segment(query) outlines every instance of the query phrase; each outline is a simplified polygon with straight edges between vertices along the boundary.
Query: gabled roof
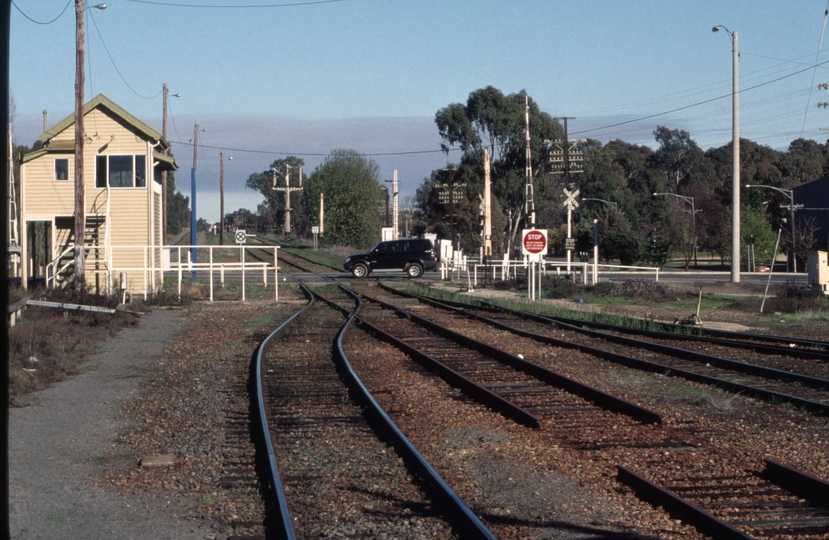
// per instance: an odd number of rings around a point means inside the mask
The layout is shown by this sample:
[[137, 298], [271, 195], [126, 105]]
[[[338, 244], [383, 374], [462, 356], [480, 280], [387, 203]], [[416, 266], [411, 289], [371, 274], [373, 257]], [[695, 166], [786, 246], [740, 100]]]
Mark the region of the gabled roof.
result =
[[[162, 135], [102, 94], [98, 95], [84, 105], [84, 117], [96, 108], [105, 109], [133, 130], [155, 144], [160, 143], [153, 151], [154, 160], [166, 164], [163, 168], [167, 170], [177, 170], [178, 168], [173, 157], [165, 153], [170, 147], [168, 142], [162, 140]], [[24, 155], [22, 162], [26, 162], [48, 153], [69, 153], [74, 151], [74, 143], [70, 141], [52, 141], [52, 139], [74, 125], [75, 117], [74, 112], [42, 134], [38, 139], [46, 145], [41, 149]]]
[[[157, 142], [162, 140], [162, 135], [102, 94], [99, 94], [84, 105], [84, 117], [95, 109], [99, 108], [106, 109], [148, 139]], [[45, 144], [50, 140], [70, 127], [74, 125], [75, 117], [74, 112], [42, 134], [39, 139]], [[164, 141], [162, 145], [166, 147], [169, 145]]]

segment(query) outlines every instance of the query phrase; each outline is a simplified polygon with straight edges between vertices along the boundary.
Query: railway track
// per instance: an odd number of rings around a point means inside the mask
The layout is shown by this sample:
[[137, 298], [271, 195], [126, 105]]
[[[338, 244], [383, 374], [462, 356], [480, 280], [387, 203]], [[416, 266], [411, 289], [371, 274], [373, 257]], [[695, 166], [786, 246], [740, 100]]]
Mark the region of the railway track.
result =
[[[751, 343], [744, 340], [735, 340], [736, 346], [721, 337], [712, 344], [695, 340], [682, 341], [682, 336], [673, 335], [669, 337], [663, 332], [639, 332], [636, 339], [624, 334], [625, 329], [618, 327], [595, 330], [585, 324], [575, 325], [550, 317], [498, 307], [483, 307], [451, 305], [386, 287], [388, 292], [440, 306], [444, 313], [453, 311], [518, 335], [558, 347], [577, 349], [603, 359], [638, 369], [687, 379], [778, 404], [785, 403], [821, 415], [829, 415], [829, 364], [814, 342], [810, 348]], [[434, 320], [439, 323], [441, 310], [432, 312]], [[771, 338], [777, 342], [786, 341], [782, 338]], [[689, 348], [678, 348], [683, 345], [690, 344]]]
[[[804, 475], [780, 463], [760, 470], [754, 462], [708, 447], [703, 434], [645, 426], [636, 422], [610, 424], [602, 422], [597, 408], [582, 407], [579, 431], [576, 425], [558, 421], [542, 422], [538, 425], [554, 442], [594, 457], [599, 453], [619, 454], [620, 449], [646, 454], [634, 468], [621, 463], [616, 464], [618, 480], [656, 506], [663, 506], [674, 516], [693, 524], [702, 532], [717, 538], [829, 538], [829, 513], [826, 507], [826, 484], [815, 477], [812, 482], [820, 487], [809, 495], [798, 489]], [[399, 299], [395, 306], [385, 304], [385, 316], [379, 310], [384, 304], [371, 300], [378, 309], [361, 312], [361, 319], [376, 322], [386, 330], [394, 332], [403, 341], [422, 344], [421, 351], [432, 350], [432, 355], [456, 356], [459, 360], [455, 367], [474, 362], [470, 354], [442, 341], [446, 333], [436, 329], [462, 324], [449, 322], [448, 316], [433, 324], [420, 322], [419, 326], [429, 328], [433, 335], [425, 335], [412, 328], [417, 317], [412, 311], [428, 311], [421, 305], [406, 300], [408, 311], [401, 308]], [[490, 363], [475, 374], [494, 382], [489, 387], [507, 389], [502, 396], [528, 410], [544, 405], [538, 398], [538, 387], [527, 381], [505, 383], [500, 369], [492, 376]], [[565, 414], [565, 407], [548, 409], [553, 416]], [[665, 504], [669, 496], [676, 504]], [[393, 310], [397, 317], [390, 317], [388, 310]], [[428, 310], [431, 319], [435, 310]]]
[[659, 478], [655, 481], [624, 466], [619, 466], [619, 480], [632, 488], [640, 497], [664, 508], [678, 518], [693, 522], [700, 531], [716, 539], [733, 540], [796, 538], [804, 540], [829, 538], [829, 483], [767, 458], [764, 470], [722, 474], [714, 463], [708, 467], [685, 470], [679, 475], [667, 468], [651, 469], [650, 474]]
[[[333, 296], [334, 307], [324, 302], [313, 302], [274, 333], [260, 349], [259, 372], [262, 382], [260, 416], [267, 421], [270, 462], [275, 473], [270, 482], [274, 486], [272, 531], [278, 530], [276, 537], [319, 537], [335, 535], [354, 537], [421, 537], [452, 538], [452, 528], [470, 538], [494, 538], [442, 481], [416, 453], [400, 451], [406, 440], [395, 435], [394, 429], [378, 420], [385, 413], [364, 403], [370, 396], [359, 397], [359, 380], [348, 374], [347, 361], [334, 362], [338, 355], [336, 343], [347, 320], [345, 313], [356, 309], [355, 299], [336, 289], [326, 289], [326, 296]], [[412, 477], [419, 478], [420, 486], [413, 484]]]
[[[338, 268], [325, 264], [320, 263], [296, 253], [296, 249], [289, 250], [291, 246], [285, 246], [280, 250], [278, 255], [281, 263], [285, 265], [284, 272], [288, 274], [299, 274], [301, 273], [321, 276], [326, 273], [331, 274], [332, 272], [343, 273], [342, 268]], [[247, 255], [257, 260], [264, 262], [273, 263], [273, 256], [270, 250], [259, 250], [252, 246], [246, 248]], [[260, 237], [251, 237], [252, 242], [259, 245], [271, 247], [278, 244], [274, 242]]]

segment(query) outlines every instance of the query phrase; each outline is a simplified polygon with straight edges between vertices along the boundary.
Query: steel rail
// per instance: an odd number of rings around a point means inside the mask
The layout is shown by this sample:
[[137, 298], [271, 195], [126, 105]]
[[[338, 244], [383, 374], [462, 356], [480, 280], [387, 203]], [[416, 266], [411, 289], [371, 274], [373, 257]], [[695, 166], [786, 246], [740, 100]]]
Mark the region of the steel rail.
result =
[[314, 304], [314, 297], [310, 290], [300, 284], [310, 299], [308, 304], [280, 325], [263, 340], [257, 348], [254, 363], [254, 371], [256, 391], [256, 403], [253, 411], [257, 417], [252, 420], [259, 423], [258, 436], [262, 437], [265, 448], [266, 469], [269, 476], [264, 483], [265, 498], [271, 503], [271, 511], [275, 513], [274, 518], [269, 518], [270, 524], [273, 528], [273, 535], [280, 540], [292, 540], [296, 538], [287, 504], [278, 469], [266, 412], [262, 381], [262, 367], [263, 353], [269, 342], [273, 339], [284, 335], [290, 325], [304, 318]]
[[[829, 342], [825, 341], [770, 335], [747, 333], [696, 327], [685, 325], [676, 326], [665, 323], [652, 323], [666, 329], [662, 331], [655, 331], [643, 329], [639, 329], [606, 323], [595, 322], [559, 317], [547, 317], [550, 319], [573, 325], [585, 325], [599, 328], [612, 329], [620, 332], [639, 333], [643, 335], [654, 333], [667, 339], [684, 339], [689, 336], [702, 340], [709, 341], [713, 338], [725, 339], [727, 344], [731, 346], [737, 346], [733, 340], [738, 339], [752, 340], [763, 343], [788, 343], [798, 345], [805, 348], [821, 349], [825, 353], [821, 356], [819, 351], [808, 351], [804, 349], [795, 349], [780, 347], [776, 348], [788, 350], [790, 355], [793, 350], [816, 353], [822, 358], [826, 358], [829, 353]], [[492, 302], [482, 301], [481, 305], [500, 310], [509, 309]], [[677, 328], [689, 329], [694, 332], [700, 332], [697, 336], [680, 334], [676, 332]], [[753, 344], [742, 341], [750, 349]]]
[[[675, 340], [703, 341], [709, 343], [726, 345], [731, 347], [747, 349], [766, 354], [778, 354], [804, 358], [811, 358], [829, 361], [829, 341], [812, 340], [782, 336], [735, 332], [695, 327], [684, 325], [679, 326], [656, 322], [650, 323], [665, 329], [661, 331], [555, 316], [541, 316], [554, 321], [577, 326], [582, 326], [615, 331], [622, 333], [650, 336], [658, 339]], [[452, 307], [478, 309], [503, 312], [514, 312], [530, 315], [536, 314], [511, 309], [493, 302], [484, 300], [474, 303], [446, 300], [437, 300]], [[388, 291], [420, 298], [435, 300], [430, 297], [396, 289], [380, 283], [380, 287]], [[686, 329], [695, 333], [689, 334], [677, 333], [676, 329]], [[766, 345], [762, 343], [787, 343], [791, 346]], [[747, 341], [734, 341], [742, 339]]]
[[[299, 254], [292, 252], [287, 252], [288, 249], [301, 249], [299, 246], [282, 245], [283, 252], [289, 253], [290, 255], [316, 265], [334, 270], [341, 274], [345, 274], [342, 268], [336, 267], [326, 263], [318, 262]], [[264, 245], [269, 246], [274, 246], [278, 243], [267, 240], [257, 236], [253, 240], [260, 242]], [[309, 273], [318, 273], [311, 270], [305, 269], [294, 263], [289, 263]]]
[[619, 481], [631, 487], [639, 497], [655, 506], [661, 506], [672, 516], [692, 524], [702, 533], [713, 537], [719, 540], [755, 540], [752, 536], [746, 534], [714, 516], [702, 508], [674, 494], [622, 465], [618, 465], [618, 477]]
[[[681, 488], [668, 489], [653, 482], [621, 465], [617, 465], [618, 480], [632, 488], [640, 498], [655, 506], [661, 506], [675, 518], [681, 519], [691, 524], [701, 532], [718, 539], [733, 540], [753, 540], [755, 537], [738, 529], [733, 525], [744, 525], [754, 528], [785, 524], [788, 528], [801, 522], [808, 528], [813, 527], [815, 516], [803, 518], [785, 519], [785, 510], [775, 513], [775, 519], [770, 521], [758, 520], [729, 522], [716, 517], [703, 508], [678, 495], [674, 491]], [[798, 498], [808, 500], [813, 508], [829, 509], [829, 483], [771, 459], [765, 459], [766, 468], [759, 477]], [[744, 508], [744, 513], [752, 512], [749, 502]], [[828, 520], [824, 515], [816, 518], [824, 523]], [[803, 511], [801, 505], [797, 503], [795, 512]], [[796, 534], [797, 530], [790, 530], [788, 534]], [[764, 506], [769, 501], [762, 501]], [[734, 496], [733, 492], [728, 496]], [[777, 502], [782, 505], [782, 501]]]
[[424, 483], [424, 490], [437, 502], [441, 503], [441, 508], [448, 521], [462, 538], [497, 540], [475, 513], [470, 509], [408, 439], [373, 397], [353, 369], [344, 350], [343, 341], [344, 335], [358, 315], [362, 302], [358, 295], [346, 287], [337, 284], [345, 291], [357, 299], [358, 305], [354, 311], [350, 311], [316, 292], [311, 291], [313, 295], [343, 312], [347, 318], [337, 337], [337, 353], [338, 362], [347, 375], [347, 380], [358, 402], [366, 407], [364, 414], [369, 418], [373, 418], [375, 422], [370, 422], [380, 432], [391, 440], [413, 477]]
[[565, 390], [593, 402], [606, 409], [626, 415], [645, 423], [662, 423], [662, 415], [653, 411], [599, 390], [502, 350], [450, 330], [435, 323], [391, 304], [363, 295], [367, 299], [395, 311], [426, 328], [432, 332], [490, 357], [551, 385]]
[[[575, 349], [617, 363], [644, 371], [679, 377], [696, 382], [717, 387], [733, 393], [741, 393], [755, 397], [774, 404], [787, 403], [819, 415], [829, 415], [829, 403], [823, 403], [743, 384], [725, 380], [694, 372], [639, 359], [584, 345], [569, 342], [519, 329], [485, 317], [461, 308], [457, 308], [441, 302], [418, 295], [411, 295], [434, 305], [442, 305], [445, 309], [462, 311], [468, 316], [482, 320], [494, 326], [521, 336], [559, 347]], [[535, 317], [535, 315], [499, 307], [499, 310], [515, 314], [519, 316], [528, 315]], [[408, 295], [411, 294], [383, 286], [383, 288], [397, 294]], [[561, 324], [552, 320], [539, 316], [545, 323]], [[635, 341], [637, 348], [641, 343]], [[578, 331], [582, 329], [571, 328]]]
[[766, 458], [766, 469], [762, 476], [772, 482], [798, 496], [811, 502], [811, 504], [829, 509], [829, 482], [800, 471], [774, 460]]
[[[757, 365], [679, 348], [657, 343], [642, 341], [627, 337], [582, 327], [562, 322], [557, 319], [520, 311], [503, 309], [502, 312], [507, 312], [539, 323], [555, 325], [556, 327], [627, 346], [648, 350], [669, 356], [710, 365], [719, 368], [773, 380], [792, 383], [797, 383], [817, 389], [829, 389], [829, 380], [802, 374]], [[786, 354], [790, 351], [781, 347], [775, 354]], [[476, 313], [463, 309], [469, 316], [478, 317]], [[490, 321], [491, 319], [481, 318]]]
[[540, 419], [531, 413], [509, 401], [498, 394], [478, 384], [436, 359], [379, 328], [363, 318], [359, 316], [358, 324], [409, 355], [417, 362], [430, 371], [434, 372], [449, 384], [459, 389], [470, 398], [483, 404], [502, 414], [506, 417], [528, 427], [535, 428], [540, 428]]

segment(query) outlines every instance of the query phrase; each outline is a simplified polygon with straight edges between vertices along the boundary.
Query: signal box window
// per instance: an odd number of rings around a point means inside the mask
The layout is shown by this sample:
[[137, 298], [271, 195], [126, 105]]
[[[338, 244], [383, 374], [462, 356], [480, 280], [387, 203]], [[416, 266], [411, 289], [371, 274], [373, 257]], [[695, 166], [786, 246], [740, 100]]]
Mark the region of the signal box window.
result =
[[55, 161], [55, 181], [67, 181], [69, 173], [69, 160], [66, 158], [56, 158]]
[[129, 188], [133, 187], [140, 188], [146, 187], [146, 156], [142, 155], [97, 155], [96, 160], [96, 188], [105, 188], [108, 180], [110, 188]]

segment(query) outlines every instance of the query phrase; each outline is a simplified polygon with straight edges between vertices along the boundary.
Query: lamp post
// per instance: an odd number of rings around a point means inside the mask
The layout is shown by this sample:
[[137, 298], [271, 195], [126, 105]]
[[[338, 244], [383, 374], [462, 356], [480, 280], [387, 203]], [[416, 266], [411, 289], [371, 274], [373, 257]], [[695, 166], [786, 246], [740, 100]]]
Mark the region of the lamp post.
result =
[[692, 217], [693, 243], [693, 252], [695, 267], [698, 266], [697, 255], [697, 239], [695, 221], [695, 213], [703, 211], [695, 209], [694, 197], [690, 196], [685, 196], [673, 193], [653, 193], [654, 196], [671, 196], [683, 200], [691, 205], [690, 213]]
[[[167, 171], [163, 170], [161, 174], [162, 186], [162, 242], [166, 244], [167, 222]], [[162, 131], [162, 137], [165, 143], [169, 146], [167, 137], [168, 131], [167, 115], [168, 105], [168, 96], [169, 92], [166, 82], [163, 85], [163, 108]], [[181, 93], [177, 93], [172, 95], [175, 97], [180, 97]]]
[[618, 205], [616, 202], [595, 198], [584, 198], [581, 200], [586, 201], [597, 201], [613, 206], [614, 210], [618, 210]]
[[[220, 152], [220, 245], [224, 245], [225, 219], [224, 196], [224, 156], [223, 152]], [[229, 155], [228, 160], [233, 160], [233, 157]]]
[[728, 30], [725, 26], [719, 25], [712, 28], [712, 32], [717, 32], [722, 29], [729, 34], [732, 44], [732, 267], [731, 272], [733, 283], [740, 283], [740, 182], [739, 117], [739, 59], [738, 32]]
[[[84, 66], [85, 46], [85, 0], [75, 0], [76, 20], [76, 68], [75, 91], [75, 111], [74, 154], [75, 166], [74, 235], [74, 263], [75, 285], [78, 292], [85, 288], [85, 249], [84, 245], [85, 227], [85, 189], [83, 171], [84, 119], [84, 98], [85, 76]], [[106, 9], [106, 4], [99, 4], [90, 6], [102, 10]]]
[[794, 194], [793, 190], [786, 189], [768, 185], [758, 185], [746, 184], [745, 188], [765, 188], [774, 190], [786, 195], [789, 200], [789, 209], [791, 222], [790, 225], [791, 245], [790, 254], [792, 261], [793, 272], [797, 273], [796, 257], [794, 253], [795, 234], [794, 211], [799, 207], [794, 204]]

